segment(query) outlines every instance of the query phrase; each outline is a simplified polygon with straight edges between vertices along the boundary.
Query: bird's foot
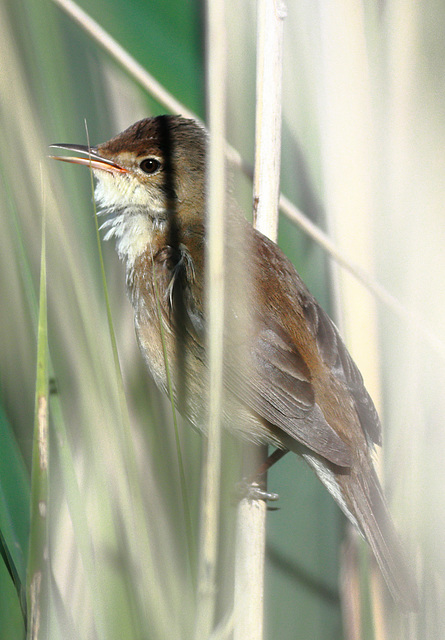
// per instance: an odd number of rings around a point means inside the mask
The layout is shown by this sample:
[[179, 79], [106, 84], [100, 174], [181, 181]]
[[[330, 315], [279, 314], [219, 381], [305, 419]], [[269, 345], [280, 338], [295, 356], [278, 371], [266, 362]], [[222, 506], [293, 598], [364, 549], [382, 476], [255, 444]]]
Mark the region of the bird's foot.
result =
[[278, 493], [270, 492], [260, 486], [256, 481], [252, 481], [244, 477], [242, 480], [235, 484], [235, 490], [236, 496], [239, 500], [246, 499], [250, 501], [258, 500], [262, 500], [266, 502], [273, 501], [277, 501], [279, 497]]

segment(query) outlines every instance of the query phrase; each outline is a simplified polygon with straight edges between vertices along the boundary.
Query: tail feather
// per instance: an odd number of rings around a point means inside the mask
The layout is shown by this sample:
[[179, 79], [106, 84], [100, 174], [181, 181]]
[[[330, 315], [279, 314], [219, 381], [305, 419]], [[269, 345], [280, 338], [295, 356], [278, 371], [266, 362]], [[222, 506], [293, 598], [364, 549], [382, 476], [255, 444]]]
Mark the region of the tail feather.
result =
[[360, 463], [347, 470], [331, 464], [312, 454], [303, 454], [304, 458], [314, 469], [320, 479], [333, 496], [347, 517], [369, 543], [383, 576], [394, 599], [403, 611], [415, 611], [418, 607], [417, 589], [412, 570], [404, 553], [387, 507], [377, 475], [368, 456], [364, 456]]
[[371, 548], [390, 591], [394, 599], [404, 611], [415, 611], [418, 607], [417, 589], [413, 575], [414, 571], [409, 565], [407, 557], [404, 552], [387, 507], [377, 475], [370, 463], [363, 466], [358, 470], [353, 469], [343, 484], [347, 501], [350, 505], [361, 531]]

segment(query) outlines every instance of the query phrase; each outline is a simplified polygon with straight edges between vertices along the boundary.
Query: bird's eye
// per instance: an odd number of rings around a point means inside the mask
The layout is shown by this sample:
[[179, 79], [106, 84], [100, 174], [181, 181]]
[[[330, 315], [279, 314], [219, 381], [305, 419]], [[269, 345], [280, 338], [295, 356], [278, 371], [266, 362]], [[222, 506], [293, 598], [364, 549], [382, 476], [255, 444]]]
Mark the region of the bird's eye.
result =
[[159, 161], [155, 158], [145, 158], [140, 164], [140, 166], [141, 170], [148, 174], [153, 174], [157, 172], [161, 165]]

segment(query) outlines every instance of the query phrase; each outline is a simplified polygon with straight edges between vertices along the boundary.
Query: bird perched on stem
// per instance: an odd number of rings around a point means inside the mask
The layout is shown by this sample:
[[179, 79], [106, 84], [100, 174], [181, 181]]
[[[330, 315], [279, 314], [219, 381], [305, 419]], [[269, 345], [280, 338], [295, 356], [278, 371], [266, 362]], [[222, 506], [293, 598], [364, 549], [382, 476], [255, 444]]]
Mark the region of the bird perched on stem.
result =
[[[332, 322], [307, 289], [291, 263], [273, 242], [256, 231], [228, 204], [226, 251], [228, 304], [225, 311], [224, 422], [233, 433], [252, 442], [272, 444], [303, 456], [344, 512], [369, 543], [393, 597], [405, 611], [416, 608], [416, 588], [399, 543], [370, 456], [375, 445], [381, 445], [381, 424], [361, 375]], [[205, 337], [206, 150], [208, 141], [204, 129], [194, 121], [177, 116], [160, 116], [139, 121], [111, 140], [92, 148], [79, 145], [56, 144], [51, 146], [79, 152], [86, 157], [60, 157], [56, 159], [90, 166], [97, 180], [95, 196], [107, 219], [102, 226], [106, 231], [105, 239], [115, 237], [118, 255], [125, 262], [128, 293], [133, 306], [136, 331], [140, 347], [152, 375], [159, 387], [168, 390], [164, 348], [171, 373], [177, 406], [197, 428], [203, 429], [206, 372]]]

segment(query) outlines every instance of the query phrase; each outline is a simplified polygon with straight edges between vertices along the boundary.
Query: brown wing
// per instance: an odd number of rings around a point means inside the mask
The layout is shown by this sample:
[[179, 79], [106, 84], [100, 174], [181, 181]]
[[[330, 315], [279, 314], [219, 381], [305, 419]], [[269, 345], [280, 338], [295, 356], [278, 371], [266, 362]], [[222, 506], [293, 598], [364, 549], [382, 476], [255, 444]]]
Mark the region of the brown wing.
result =
[[[307, 289], [291, 263], [277, 246], [259, 233], [254, 232], [255, 254], [257, 258], [256, 266], [258, 293], [267, 289], [275, 300], [264, 298], [259, 317], [260, 326], [269, 326], [271, 316], [283, 323], [283, 310], [277, 308], [286, 305], [285, 314], [291, 314], [295, 323], [301, 323], [301, 331], [308, 331], [316, 341], [319, 356], [322, 362], [345, 388], [345, 393], [349, 394], [352, 399], [364, 433], [369, 443], [381, 444], [381, 425], [374, 405], [364, 386], [362, 377], [346, 348], [334, 324]], [[281, 328], [283, 343], [289, 342], [289, 348], [297, 349], [290, 336]], [[276, 375], [273, 381], [277, 385], [282, 383]], [[298, 385], [295, 389], [295, 395], [301, 394]]]
[[313, 298], [308, 294], [303, 297], [302, 304], [304, 315], [311, 333], [315, 336], [319, 352], [324, 362], [345, 386], [353, 398], [362, 428], [369, 442], [382, 445], [382, 435], [381, 424], [373, 402], [366, 389], [360, 372], [351, 357], [339, 334], [337, 329], [332, 321]]
[[339, 466], [349, 466], [351, 462], [351, 454], [348, 447], [333, 429], [326, 421], [319, 406], [315, 403], [314, 392], [307, 366], [283, 328], [270, 320], [258, 333], [251, 350], [253, 371], [249, 373], [238, 368], [236, 374], [232, 368], [227, 383], [233, 392], [244, 400], [261, 417], [277, 427], [301, 444]]

